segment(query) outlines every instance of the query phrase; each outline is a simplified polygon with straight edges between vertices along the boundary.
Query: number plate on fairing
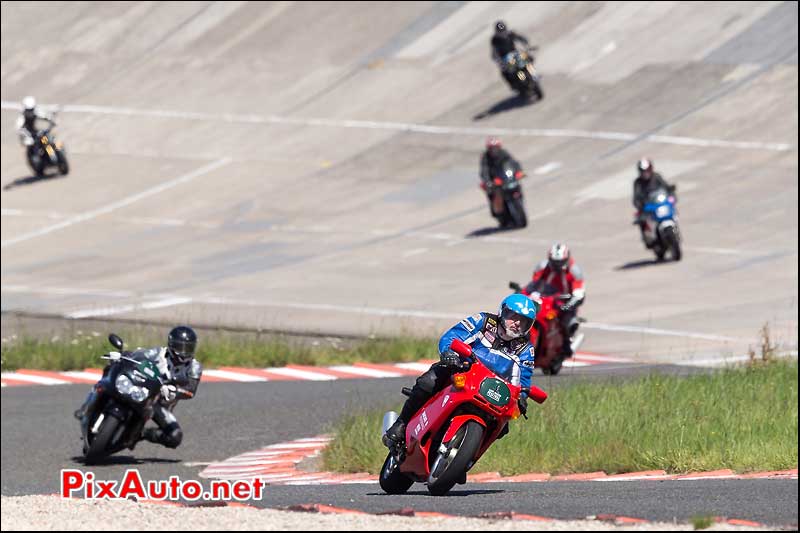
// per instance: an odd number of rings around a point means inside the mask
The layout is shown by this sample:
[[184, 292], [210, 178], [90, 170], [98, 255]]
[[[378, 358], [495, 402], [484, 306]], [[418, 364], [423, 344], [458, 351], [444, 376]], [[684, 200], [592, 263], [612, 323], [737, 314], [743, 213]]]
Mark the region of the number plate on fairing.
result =
[[494, 378], [485, 378], [481, 384], [480, 389], [481, 395], [492, 404], [499, 407], [502, 407], [508, 404], [511, 395], [508, 386], [501, 380]]

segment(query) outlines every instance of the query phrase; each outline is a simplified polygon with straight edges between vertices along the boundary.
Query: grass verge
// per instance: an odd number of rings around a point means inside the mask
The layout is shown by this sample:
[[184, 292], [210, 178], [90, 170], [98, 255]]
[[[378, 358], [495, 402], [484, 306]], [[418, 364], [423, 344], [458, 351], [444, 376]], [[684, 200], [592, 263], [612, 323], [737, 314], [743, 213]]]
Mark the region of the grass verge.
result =
[[[633, 381], [577, 384], [555, 388], [544, 405], [530, 404], [528, 421], [521, 419], [512, 425], [509, 435], [494, 444], [475, 466], [472, 472], [499, 471], [503, 476], [542, 471], [553, 474], [605, 471], [609, 474], [648, 470], [664, 470], [672, 474], [728, 468], [740, 472], [796, 468], [798, 463], [798, 366], [797, 360], [776, 360], [687, 377], [652, 375]], [[341, 472], [378, 472], [386, 453], [379, 437], [382, 412], [366, 412], [344, 418], [334, 430], [335, 438], [323, 454], [324, 469]]]
[[[295, 364], [318, 366], [359, 362], [403, 362], [437, 357], [437, 342], [433, 339], [396, 338], [358, 341], [344, 341], [334, 338], [322, 338], [311, 341], [271, 335], [237, 335], [226, 333], [199, 336], [197, 358], [208, 368], [223, 366], [268, 367]], [[22, 368], [63, 371], [105, 366], [105, 362], [99, 357], [112, 349], [105, 333], [76, 330], [66, 335], [61, 334], [46, 340], [29, 336], [2, 338], [2, 371], [12, 371]], [[129, 349], [139, 346], [162, 346], [166, 341], [166, 329], [161, 336], [152, 330], [118, 331]]]

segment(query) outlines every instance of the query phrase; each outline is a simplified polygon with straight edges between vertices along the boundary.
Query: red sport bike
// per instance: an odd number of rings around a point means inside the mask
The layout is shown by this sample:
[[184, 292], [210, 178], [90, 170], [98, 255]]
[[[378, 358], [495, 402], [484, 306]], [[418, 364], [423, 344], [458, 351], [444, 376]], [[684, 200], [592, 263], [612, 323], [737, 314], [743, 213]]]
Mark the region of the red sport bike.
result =
[[[431, 495], [444, 495], [457, 483], [465, 483], [467, 473], [496, 439], [505, 434], [507, 424], [520, 416], [518, 401], [521, 391], [519, 384], [494, 373], [473, 356], [471, 347], [455, 338], [450, 347], [465, 359], [465, 367], [451, 376], [451, 385], [433, 396], [410, 421], [406, 428], [406, 445], [391, 449], [382, 467], [379, 480], [381, 488], [388, 494], [400, 494], [406, 492], [414, 482], [426, 483]], [[548, 394], [532, 385], [528, 396], [539, 404], [546, 400]], [[396, 421], [397, 413], [389, 412], [384, 416], [383, 433]], [[402, 392], [408, 396], [411, 390], [405, 387]]]
[[[541, 368], [545, 375], [555, 375], [559, 373], [563, 365], [564, 355], [562, 351], [563, 345], [563, 333], [560, 324], [560, 306], [571, 299], [571, 294], [561, 294], [550, 292], [548, 287], [534, 299], [541, 302], [534, 325], [530, 333], [532, 345], [535, 351], [535, 368]], [[569, 326], [573, 353], [578, 350], [584, 339], [584, 333], [576, 335], [579, 323], [586, 321], [582, 318], [576, 318], [573, 324]], [[520, 294], [523, 290], [518, 283], [510, 282], [508, 287]]]

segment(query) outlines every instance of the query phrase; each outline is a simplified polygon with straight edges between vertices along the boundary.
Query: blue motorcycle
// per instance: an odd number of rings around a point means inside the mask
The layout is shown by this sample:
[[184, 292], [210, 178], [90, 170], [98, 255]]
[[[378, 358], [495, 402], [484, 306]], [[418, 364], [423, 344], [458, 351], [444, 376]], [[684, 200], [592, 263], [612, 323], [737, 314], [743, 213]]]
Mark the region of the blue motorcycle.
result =
[[675, 189], [672, 185], [669, 189], [661, 188], [655, 190], [650, 193], [641, 213], [641, 218], [634, 223], [641, 225], [644, 242], [648, 249], [652, 249], [659, 260], [663, 260], [667, 252], [670, 252], [671, 258], [679, 262], [682, 256], [681, 245], [681, 237], [678, 225], [676, 205], [676, 199], [674, 195]]

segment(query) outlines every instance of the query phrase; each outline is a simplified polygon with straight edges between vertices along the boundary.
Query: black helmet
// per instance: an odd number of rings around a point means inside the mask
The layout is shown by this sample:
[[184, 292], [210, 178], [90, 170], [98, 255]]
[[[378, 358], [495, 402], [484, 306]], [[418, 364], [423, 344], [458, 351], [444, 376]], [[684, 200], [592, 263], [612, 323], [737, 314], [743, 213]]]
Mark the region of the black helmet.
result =
[[505, 23], [501, 20], [498, 20], [495, 25], [495, 28], [497, 33], [501, 32], [506, 31], [506, 27]]
[[197, 342], [197, 336], [194, 330], [187, 326], [177, 326], [171, 330], [168, 336], [168, 351], [174, 362], [179, 363], [186, 363], [190, 361], [194, 358]]

